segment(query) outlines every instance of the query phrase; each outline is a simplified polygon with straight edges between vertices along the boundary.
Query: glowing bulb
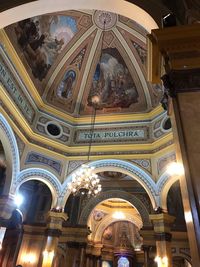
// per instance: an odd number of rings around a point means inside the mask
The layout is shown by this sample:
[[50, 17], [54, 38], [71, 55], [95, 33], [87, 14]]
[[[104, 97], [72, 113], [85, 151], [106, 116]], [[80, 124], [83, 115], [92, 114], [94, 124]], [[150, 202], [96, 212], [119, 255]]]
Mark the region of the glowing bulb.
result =
[[168, 174], [172, 175], [170, 176], [175, 175], [183, 175], [184, 173], [184, 168], [182, 164], [174, 162], [170, 163], [167, 167], [167, 170]]
[[23, 202], [24, 199], [22, 195], [18, 194], [16, 195], [14, 200], [17, 207], [20, 207]]
[[116, 219], [125, 219], [125, 217], [124, 213], [120, 211], [117, 211], [113, 213], [112, 217]]

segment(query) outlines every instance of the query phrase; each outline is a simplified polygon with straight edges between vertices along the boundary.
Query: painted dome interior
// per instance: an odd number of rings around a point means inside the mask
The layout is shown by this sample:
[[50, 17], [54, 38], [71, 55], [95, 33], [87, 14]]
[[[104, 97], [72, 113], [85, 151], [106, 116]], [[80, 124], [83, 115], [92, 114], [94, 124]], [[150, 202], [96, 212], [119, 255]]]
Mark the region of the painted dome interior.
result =
[[92, 101], [93, 97], [98, 97], [98, 101], [97, 114], [134, 113], [142, 113], [151, 111], [154, 107], [158, 106], [162, 93], [162, 88], [156, 85], [152, 86], [146, 80], [146, 63], [147, 59], [146, 42], [146, 30], [135, 22], [123, 16], [108, 12], [102, 11], [87, 10], [85, 11], [68, 11], [44, 15], [31, 18], [21, 21], [6, 28], [6, 33], [15, 49], [19, 58], [28, 74], [33, 92], [39, 96], [45, 104], [60, 112], [76, 117], [86, 115], [91, 113]]

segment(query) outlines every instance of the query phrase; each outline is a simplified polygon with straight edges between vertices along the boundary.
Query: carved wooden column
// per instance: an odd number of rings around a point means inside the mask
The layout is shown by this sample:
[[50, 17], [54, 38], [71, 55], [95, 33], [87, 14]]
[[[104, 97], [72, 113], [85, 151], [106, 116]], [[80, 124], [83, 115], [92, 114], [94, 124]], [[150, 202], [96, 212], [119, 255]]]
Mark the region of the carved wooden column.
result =
[[156, 243], [156, 248], [157, 252], [156, 254], [161, 260], [167, 257], [168, 261], [168, 265], [165, 266], [170, 267], [172, 267], [172, 262], [171, 243], [171, 236], [172, 238], [171, 231], [171, 225], [174, 221], [175, 219], [176, 218], [165, 213], [161, 213], [159, 214], [154, 214], [150, 215], [150, 220], [153, 222], [155, 235]]
[[[168, 111], [172, 121], [172, 126], [176, 148], [176, 154], [178, 162], [184, 164], [185, 174], [180, 177], [180, 180], [184, 211], [187, 227], [193, 266], [199, 266], [200, 258], [200, 232], [199, 228], [200, 222], [200, 182], [199, 182], [200, 168], [200, 81], [200, 24], [194, 24], [192, 25], [174, 27], [156, 30], [153, 30], [149, 38], [148, 46], [149, 50], [149, 57], [148, 72], [149, 80], [153, 83], [161, 83], [160, 78], [162, 75], [167, 96], [170, 104]], [[162, 63], [164, 63], [164, 68]]]

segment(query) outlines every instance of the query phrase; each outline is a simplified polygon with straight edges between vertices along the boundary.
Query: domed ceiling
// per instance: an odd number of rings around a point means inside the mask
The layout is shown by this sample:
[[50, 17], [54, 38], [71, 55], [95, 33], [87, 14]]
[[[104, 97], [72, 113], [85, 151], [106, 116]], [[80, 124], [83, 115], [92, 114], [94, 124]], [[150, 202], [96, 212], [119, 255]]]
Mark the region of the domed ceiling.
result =
[[125, 17], [112, 13], [101, 11], [67, 11], [54, 14], [49, 14], [27, 19], [7, 27], [6, 32], [10, 40], [27, 71], [35, 87], [44, 102], [52, 107], [75, 117], [90, 114], [92, 107], [91, 99], [95, 96], [99, 101], [97, 112], [99, 114], [124, 113], [135, 113], [148, 112], [158, 105], [162, 94], [162, 89], [157, 86], [150, 85], [146, 80], [146, 37], [147, 31], [135, 22]]

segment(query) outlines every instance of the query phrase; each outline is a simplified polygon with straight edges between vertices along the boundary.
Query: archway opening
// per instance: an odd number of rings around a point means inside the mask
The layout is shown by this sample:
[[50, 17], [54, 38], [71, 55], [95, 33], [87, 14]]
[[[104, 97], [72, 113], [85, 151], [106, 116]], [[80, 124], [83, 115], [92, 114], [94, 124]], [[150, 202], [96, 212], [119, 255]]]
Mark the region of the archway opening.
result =
[[176, 256], [174, 257], [173, 258], [173, 266], [176, 267], [192, 267], [192, 266], [189, 261], [184, 258], [180, 256]]
[[102, 264], [110, 266], [122, 266], [117, 264], [121, 257], [125, 255], [129, 263], [131, 264], [136, 261], [136, 255], [141, 249], [143, 243], [143, 239], [140, 234], [140, 229], [142, 228], [143, 224], [141, 216], [136, 208], [132, 204], [125, 200], [120, 198], [110, 198], [99, 203], [92, 211], [89, 217], [88, 221], [88, 225], [92, 233], [88, 237], [88, 243], [91, 244], [95, 248], [97, 244], [102, 246], [101, 252]]
[[40, 181], [36, 180], [31, 180], [22, 184], [19, 189], [18, 192], [23, 198], [23, 202], [20, 207], [21, 212], [22, 211], [23, 215], [23, 219], [25, 224], [32, 224], [45, 223], [45, 216], [50, 209], [52, 201], [52, 197], [51, 192], [47, 185]]

